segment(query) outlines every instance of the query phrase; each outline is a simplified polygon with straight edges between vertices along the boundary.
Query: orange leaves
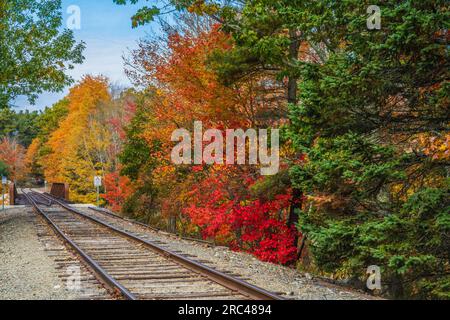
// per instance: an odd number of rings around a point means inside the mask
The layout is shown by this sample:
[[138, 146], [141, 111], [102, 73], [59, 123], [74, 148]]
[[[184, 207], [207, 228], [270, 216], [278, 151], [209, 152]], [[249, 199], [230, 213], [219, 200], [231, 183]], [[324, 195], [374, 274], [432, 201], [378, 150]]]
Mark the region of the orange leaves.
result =
[[[111, 101], [107, 80], [103, 77], [85, 76], [77, 85], [70, 89], [70, 93], [66, 98], [68, 102], [68, 115], [59, 123], [59, 127], [52, 133], [44, 146], [46, 153], [39, 161], [43, 169], [46, 180], [50, 182], [65, 182], [70, 184], [73, 201], [84, 203], [92, 203], [95, 199], [95, 190], [92, 183], [92, 177], [96, 175], [103, 175], [106, 168], [106, 158], [111, 140], [105, 123], [98, 122], [94, 117], [99, 111], [101, 106]], [[34, 150], [30, 150], [30, 158]]]
[[107, 191], [106, 193], [101, 195], [107, 201], [110, 206], [112, 211], [120, 212], [123, 205], [126, 199], [132, 194], [134, 190], [132, 186], [129, 178], [119, 175], [118, 172], [107, 173], [104, 180], [105, 188]]
[[[228, 120], [222, 116], [218, 116], [218, 112], [224, 113], [231, 110], [228, 108], [233, 106], [229, 103], [234, 101], [234, 95], [233, 91], [220, 85], [214, 72], [208, 68], [207, 63], [208, 56], [215, 50], [223, 47], [226, 37], [217, 30], [209, 32], [203, 32], [199, 35], [195, 36], [189, 34], [182, 36], [175, 34], [169, 37], [169, 47], [171, 52], [171, 56], [166, 63], [159, 66], [155, 75], [158, 81], [165, 84], [164, 92], [168, 103], [178, 112], [182, 112], [177, 118], [183, 117], [186, 122], [194, 119], [207, 121], [212, 119], [217, 120]], [[232, 117], [232, 113], [228, 113], [228, 118]], [[178, 115], [169, 114], [173, 117]]]
[[110, 96], [107, 90], [108, 86], [108, 82], [106, 78], [101, 76], [97, 77], [87, 75], [81, 80], [79, 84], [74, 87], [70, 89], [70, 92], [68, 98], [70, 101], [69, 107], [69, 111], [73, 114], [81, 114], [88, 113], [94, 109], [98, 103], [102, 101], [106, 101], [110, 100]]
[[442, 136], [436, 136], [430, 133], [426, 134], [421, 134], [413, 141], [417, 148], [427, 156], [432, 158], [434, 160], [446, 160], [450, 159], [450, 132]]
[[0, 160], [5, 163], [8, 167], [9, 175], [10, 180], [15, 181], [19, 180], [24, 178], [27, 173], [25, 163], [25, 148], [18, 143], [16, 139], [13, 139], [4, 137], [4, 138], [0, 140]]
[[[113, 99], [110, 94], [109, 84], [106, 78], [102, 77], [85, 76], [77, 85], [70, 89], [70, 93], [64, 100], [68, 113], [56, 123], [52, 129], [47, 131], [43, 139], [34, 141], [29, 150], [29, 161], [37, 161], [41, 165], [44, 172], [45, 179], [51, 182], [65, 182], [70, 184], [72, 201], [83, 203], [93, 203], [96, 199], [96, 191], [92, 182], [94, 176], [100, 176], [107, 177], [105, 197], [115, 209], [121, 206], [125, 197], [131, 193], [126, 179], [122, 177], [116, 177], [118, 181], [114, 180], [119, 167], [118, 155], [122, 149], [122, 145], [126, 135], [124, 127], [131, 119], [136, 111], [135, 95], [132, 90], [122, 92], [118, 97]], [[36, 147], [40, 154], [36, 155]]]
[[[267, 74], [253, 74], [230, 86], [224, 86], [210, 63], [211, 56], [219, 52], [225, 52], [231, 48], [231, 40], [215, 26], [204, 30], [183, 30], [182, 34], [174, 33], [168, 37], [167, 51], [158, 50], [156, 41], [141, 42], [140, 49], [133, 53], [129, 71], [139, 84], [145, 83], [148, 87], [146, 98], [140, 107], [143, 114], [134, 120], [140, 121], [138, 136], [147, 142], [151, 155], [151, 169], [142, 167], [136, 180], [137, 189], [142, 189], [151, 200], [152, 209], [161, 219], [177, 217], [184, 230], [189, 229], [233, 247], [251, 252], [264, 260], [283, 263], [291, 261], [295, 252], [294, 241], [295, 231], [285, 226], [286, 214], [290, 199], [289, 189], [281, 191], [283, 200], [278, 199], [271, 201], [260, 199], [252, 194], [250, 189], [259, 176], [257, 166], [195, 165], [174, 165], [169, 157], [175, 143], [170, 140], [174, 129], [184, 128], [193, 133], [195, 121], [201, 121], [205, 129], [214, 128], [220, 130], [242, 128], [263, 128], [277, 126], [286, 110], [285, 87]], [[283, 153], [288, 154], [292, 151], [285, 149]], [[141, 211], [149, 210], [148, 206]]]
[[[59, 127], [51, 136], [47, 144], [52, 152], [43, 159], [44, 171], [46, 179], [51, 182], [66, 181], [68, 163], [77, 164], [76, 158], [80, 157], [80, 149], [85, 149], [83, 138], [89, 128], [88, 118], [90, 114], [94, 112], [99, 103], [110, 100], [106, 78], [86, 76], [80, 83], [71, 89], [67, 98], [69, 101], [69, 113], [66, 119], [62, 121]], [[72, 166], [73, 170], [77, 171], [77, 166]]]
[[150, 107], [149, 120], [142, 136], [150, 145], [155, 139], [162, 143], [161, 155], [166, 161], [170, 160], [170, 151], [173, 146], [171, 139], [172, 132], [178, 128], [192, 128], [194, 121], [200, 120], [207, 125], [217, 127], [223, 127], [224, 123], [231, 122], [237, 119], [234, 107], [237, 102], [237, 96], [233, 90], [220, 84], [215, 73], [207, 67], [208, 56], [216, 49], [223, 50], [227, 42], [227, 37], [214, 28], [212, 31], [202, 31], [197, 36], [188, 32], [183, 36], [177, 33], [170, 35], [168, 41], [168, 48], [170, 55], [164, 54], [156, 51], [155, 47], [150, 44], [142, 44], [142, 49], [134, 54], [134, 60], [137, 64], [136, 68], [141, 68], [156, 86], [153, 97], [149, 103]]
[[41, 147], [41, 143], [40, 139], [36, 138], [34, 138], [30, 146], [28, 147], [25, 158], [25, 162], [28, 167], [31, 167], [34, 161], [36, 160], [38, 156], [39, 148]]

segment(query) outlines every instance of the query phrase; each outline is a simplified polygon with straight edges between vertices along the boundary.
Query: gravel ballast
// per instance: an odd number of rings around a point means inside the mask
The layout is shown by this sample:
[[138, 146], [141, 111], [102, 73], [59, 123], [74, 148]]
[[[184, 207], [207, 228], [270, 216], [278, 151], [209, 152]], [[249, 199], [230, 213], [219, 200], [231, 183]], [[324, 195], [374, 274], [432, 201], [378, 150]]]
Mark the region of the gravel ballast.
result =
[[163, 247], [209, 266], [215, 269], [238, 277], [252, 284], [278, 294], [288, 299], [303, 300], [369, 300], [377, 298], [361, 292], [329, 283], [314, 277], [307, 273], [302, 273], [292, 268], [261, 261], [249, 254], [242, 252], [234, 252], [225, 247], [210, 247], [197, 242], [186, 240], [160, 232], [156, 233], [140, 226], [104, 214], [85, 207], [75, 206], [78, 210], [121, 228], [153, 242], [158, 242]]
[[37, 217], [32, 213], [31, 208], [19, 208], [15, 209], [9, 209], [0, 214], [0, 300], [36, 300], [71, 299], [74, 297], [65, 289], [65, 285], [57, 275], [54, 262], [46, 253], [42, 243], [39, 241], [35, 224]]
[[[51, 257], [56, 252], [49, 251], [48, 244], [42, 242], [43, 226], [43, 219], [39, 218], [28, 208], [9, 209], [5, 212], [0, 213], [0, 300], [24, 300], [35, 299], [39, 300], [58, 299], [94, 299], [106, 294], [100, 289], [95, 289], [95, 285], [81, 296], [75, 292], [67, 290], [61, 274], [61, 261], [55, 263], [54, 259], [73, 261], [69, 253], [57, 251], [57, 256]], [[151, 241], [159, 242], [161, 246], [218, 270], [238, 277], [250, 283], [281, 295], [287, 299], [306, 300], [360, 300], [375, 299], [372, 296], [342, 287], [326, 283], [308, 274], [301, 273], [294, 269], [260, 261], [253, 256], [242, 252], [234, 252], [225, 247], [209, 247], [203, 244], [182, 239], [163, 233], [156, 233], [137, 225], [102, 214], [86, 208], [77, 209]], [[55, 240], [50, 240], [51, 247], [57, 247], [61, 245], [53, 242], [60, 241], [48, 232], [46, 237]]]

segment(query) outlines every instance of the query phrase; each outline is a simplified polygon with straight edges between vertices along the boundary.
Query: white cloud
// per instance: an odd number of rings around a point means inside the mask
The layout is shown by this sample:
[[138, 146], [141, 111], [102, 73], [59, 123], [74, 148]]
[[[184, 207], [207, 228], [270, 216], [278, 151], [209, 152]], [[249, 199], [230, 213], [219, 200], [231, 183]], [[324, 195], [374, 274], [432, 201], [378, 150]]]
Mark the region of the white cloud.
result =
[[[86, 48], [83, 54], [85, 57], [83, 64], [77, 65], [68, 73], [78, 82], [83, 76], [88, 74], [93, 75], [103, 75], [109, 78], [110, 82], [116, 84], [123, 86], [131, 86], [131, 85], [124, 72], [122, 56], [128, 54], [128, 48], [132, 48], [137, 46], [136, 39], [124, 39], [116, 40], [96, 38], [94, 39], [83, 39], [86, 43]], [[44, 93], [39, 96], [34, 106], [30, 105], [25, 97], [20, 97], [13, 103], [20, 109], [39, 110], [51, 105], [63, 98], [69, 92], [67, 87], [64, 92], [58, 93]]]

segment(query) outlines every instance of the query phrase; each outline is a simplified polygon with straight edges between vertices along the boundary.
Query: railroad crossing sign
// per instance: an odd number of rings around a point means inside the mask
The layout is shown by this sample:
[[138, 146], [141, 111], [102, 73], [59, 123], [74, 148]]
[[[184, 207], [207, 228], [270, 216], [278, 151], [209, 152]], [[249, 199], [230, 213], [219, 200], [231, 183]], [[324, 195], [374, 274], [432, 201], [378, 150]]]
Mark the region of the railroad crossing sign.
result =
[[94, 186], [97, 187], [98, 187], [102, 186], [102, 177], [100, 176], [95, 176], [94, 179]]

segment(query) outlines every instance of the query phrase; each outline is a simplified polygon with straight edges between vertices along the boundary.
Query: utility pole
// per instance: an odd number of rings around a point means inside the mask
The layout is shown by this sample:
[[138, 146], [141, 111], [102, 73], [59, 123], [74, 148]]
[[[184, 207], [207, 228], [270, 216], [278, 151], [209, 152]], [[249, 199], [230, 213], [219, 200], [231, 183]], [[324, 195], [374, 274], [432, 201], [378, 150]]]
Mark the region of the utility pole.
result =
[[5, 209], [5, 202], [4, 189], [4, 185], [8, 184], [7, 183], [7, 178], [4, 176], [2, 176], [2, 211], [6, 210]]
[[96, 204], [97, 202], [97, 207], [99, 207], [99, 186], [97, 186], [97, 197]]

